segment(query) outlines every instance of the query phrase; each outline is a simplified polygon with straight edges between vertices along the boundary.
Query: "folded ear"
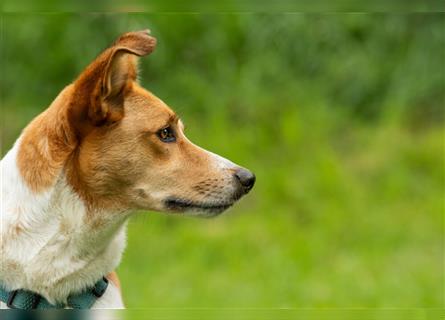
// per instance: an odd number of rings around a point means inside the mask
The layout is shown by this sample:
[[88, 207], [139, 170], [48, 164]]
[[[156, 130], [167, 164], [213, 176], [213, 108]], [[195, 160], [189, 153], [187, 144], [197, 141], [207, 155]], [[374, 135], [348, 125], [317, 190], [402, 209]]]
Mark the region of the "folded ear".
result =
[[78, 127], [80, 131], [91, 125], [98, 126], [108, 122], [114, 122], [120, 120], [123, 116], [123, 101], [126, 90], [131, 87], [131, 83], [137, 79], [137, 57], [148, 55], [155, 49], [156, 43], [156, 39], [150, 36], [148, 30], [132, 32], [124, 34], [117, 39], [114, 44], [99, 55], [84, 71], [74, 83], [74, 88], [75, 98], [71, 106], [70, 115], [73, 125]]
[[137, 77], [137, 57], [148, 55], [154, 50], [156, 43], [156, 39], [150, 36], [148, 30], [126, 33], [116, 40], [115, 44], [110, 48], [112, 49], [108, 61], [102, 80], [103, 81], [102, 85], [104, 98], [112, 97], [120, 93], [125, 88], [129, 81], [135, 81]]

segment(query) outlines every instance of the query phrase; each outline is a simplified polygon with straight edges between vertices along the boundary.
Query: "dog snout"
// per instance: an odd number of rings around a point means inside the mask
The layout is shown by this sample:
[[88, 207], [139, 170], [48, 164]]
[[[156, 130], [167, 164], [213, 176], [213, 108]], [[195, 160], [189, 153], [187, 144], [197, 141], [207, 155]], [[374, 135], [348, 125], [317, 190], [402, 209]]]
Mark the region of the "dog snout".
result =
[[235, 171], [234, 176], [241, 186], [242, 189], [245, 194], [249, 192], [253, 187], [255, 183], [256, 178], [254, 174], [250, 171], [244, 168], [240, 168]]

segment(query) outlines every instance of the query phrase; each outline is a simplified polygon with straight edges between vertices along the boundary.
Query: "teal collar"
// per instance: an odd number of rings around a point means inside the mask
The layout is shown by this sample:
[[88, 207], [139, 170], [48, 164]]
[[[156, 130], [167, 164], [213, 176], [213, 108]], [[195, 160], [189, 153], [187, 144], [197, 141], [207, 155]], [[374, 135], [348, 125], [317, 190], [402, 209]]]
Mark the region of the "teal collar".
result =
[[105, 292], [108, 286], [108, 280], [104, 276], [92, 287], [88, 288], [80, 293], [68, 297], [66, 304], [59, 304], [53, 305], [48, 302], [45, 298], [38, 294], [30, 291], [19, 289], [20, 290], [7, 291], [0, 283], [0, 300], [6, 303], [9, 308], [14, 309], [23, 309], [27, 310], [32, 309], [59, 309], [63, 308], [84, 309], [90, 309], [97, 299], [101, 297]]

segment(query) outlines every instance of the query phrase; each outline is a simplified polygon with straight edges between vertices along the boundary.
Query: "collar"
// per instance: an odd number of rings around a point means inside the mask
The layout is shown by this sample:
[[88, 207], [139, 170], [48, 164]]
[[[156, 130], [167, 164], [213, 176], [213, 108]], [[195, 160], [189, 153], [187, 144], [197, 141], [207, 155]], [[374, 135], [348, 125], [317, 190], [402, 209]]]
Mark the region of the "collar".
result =
[[104, 294], [108, 286], [108, 279], [104, 277], [93, 286], [84, 290], [80, 293], [68, 296], [66, 304], [51, 305], [45, 298], [38, 294], [30, 291], [21, 289], [10, 291], [6, 290], [0, 283], [0, 300], [6, 303], [9, 308], [14, 309], [23, 309], [27, 310], [32, 309], [59, 309], [63, 308], [84, 309], [90, 309], [95, 302]]

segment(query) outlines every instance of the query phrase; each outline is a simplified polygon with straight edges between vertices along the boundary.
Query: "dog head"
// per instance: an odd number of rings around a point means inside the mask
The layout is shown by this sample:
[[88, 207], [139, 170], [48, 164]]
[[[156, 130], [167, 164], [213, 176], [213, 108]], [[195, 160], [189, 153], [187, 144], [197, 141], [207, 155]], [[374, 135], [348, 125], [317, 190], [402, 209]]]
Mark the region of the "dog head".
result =
[[96, 58], [85, 70], [74, 83], [72, 89], [72, 96], [67, 115], [69, 124], [73, 129], [78, 144], [66, 169], [70, 183], [79, 194], [88, 202], [103, 206], [114, 206], [131, 209], [145, 209], [172, 212], [188, 212], [195, 215], [213, 216], [223, 211], [252, 189], [256, 178], [250, 171], [235, 164], [230, 161], [197, 146], [187, 139], [184, 133], [184, 126], [178, 115], [174, 112], [160, 99], [137, 83], [137, 58], [149, 54], [155, 49], [156, 41], [147, 31], [125, 33], [115, 43]]

